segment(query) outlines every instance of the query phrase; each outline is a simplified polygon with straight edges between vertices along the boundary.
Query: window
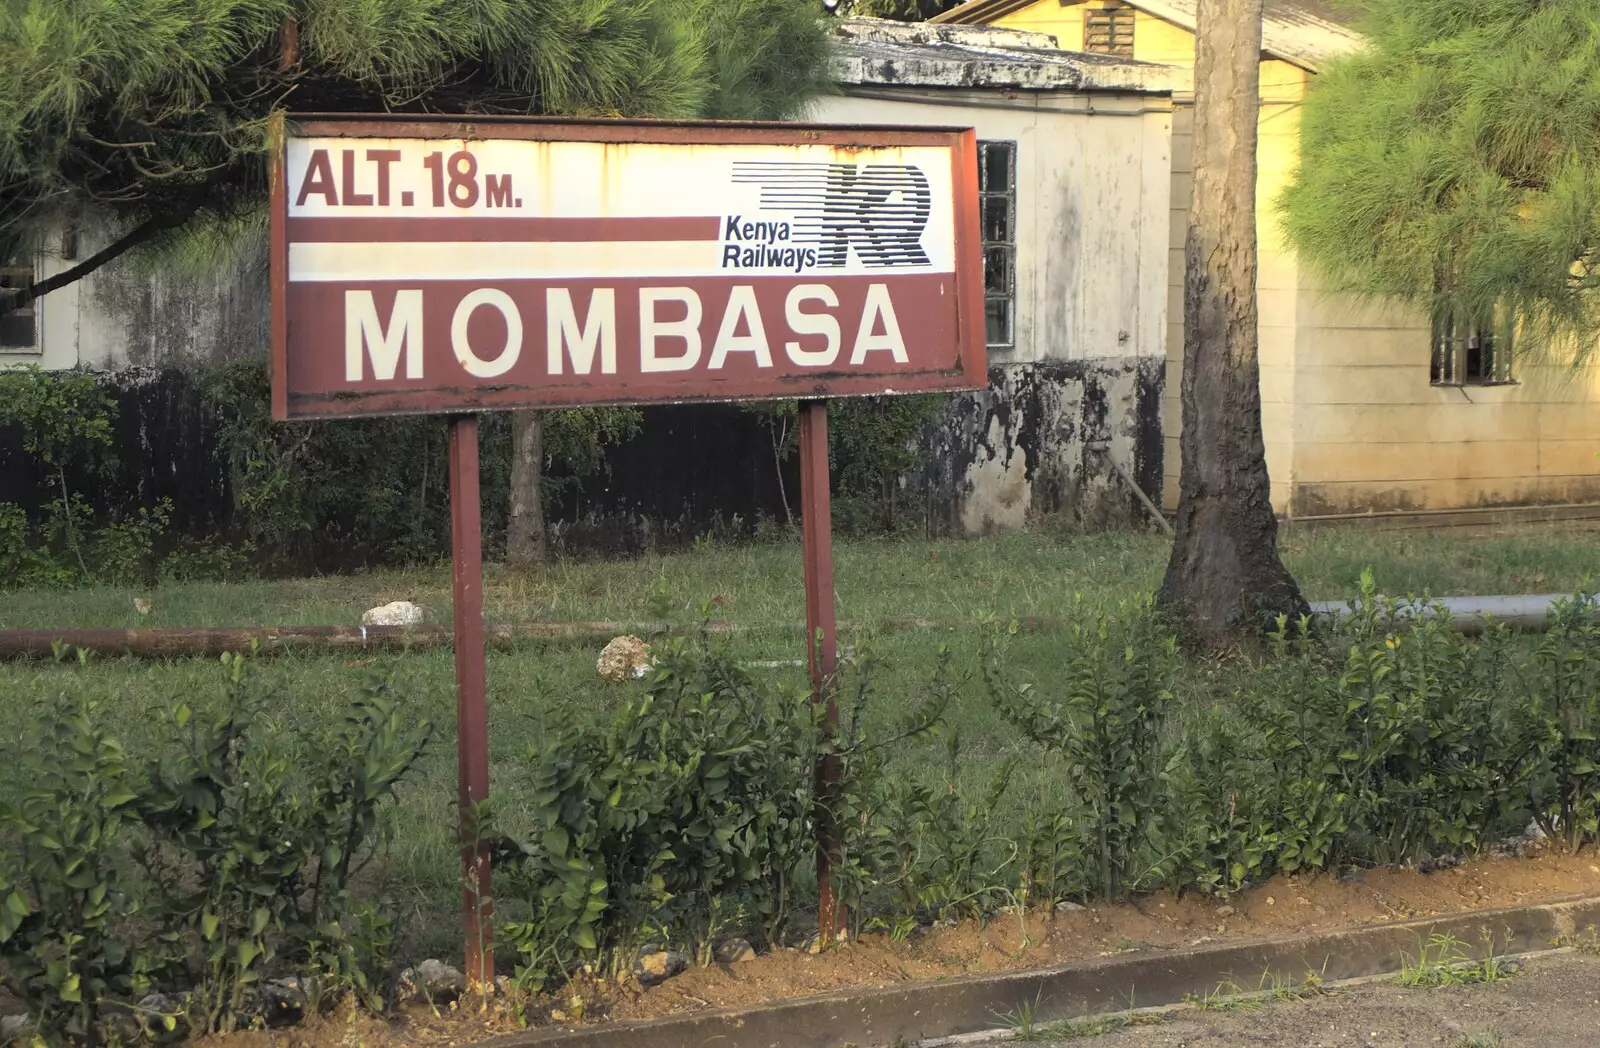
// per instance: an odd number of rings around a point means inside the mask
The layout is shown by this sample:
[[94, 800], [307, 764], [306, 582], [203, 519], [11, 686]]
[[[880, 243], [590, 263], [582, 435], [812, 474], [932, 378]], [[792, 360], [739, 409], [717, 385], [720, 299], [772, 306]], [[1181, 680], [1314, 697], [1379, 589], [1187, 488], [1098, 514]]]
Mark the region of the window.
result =
[[[37, 302], [25, 308], [0, 313], [0, 352], [38, 352]], [[21, 266], [0, 267], [0, 307], [9, 302], [14, 291], [29, 287], [34, 279], [33, 267]]]
[[1084, 23], [1084, 48], [1085, 52], [1132, 58], [1134, 54], [1135, 9], [1116, 0], [1110, 0], [1103, 5], [1089, 7], [1085, 10]]
[[1509, 338], [1498, 336], [1493, 326], [1468, 322], [1455, 314], [1434, 321], [1431, 366], [1431, 382], [1436, 385], [1491, 385], [1511, 382], [1511, 347]]
[[985, 141], [979, 143], [980, 216], [984, 265], [986, 342], [988, 346], [1009, 348], [1014, 345], [1015, 282], [1016, 237], [1015, 232], [1015, 207], [1016, 143]]

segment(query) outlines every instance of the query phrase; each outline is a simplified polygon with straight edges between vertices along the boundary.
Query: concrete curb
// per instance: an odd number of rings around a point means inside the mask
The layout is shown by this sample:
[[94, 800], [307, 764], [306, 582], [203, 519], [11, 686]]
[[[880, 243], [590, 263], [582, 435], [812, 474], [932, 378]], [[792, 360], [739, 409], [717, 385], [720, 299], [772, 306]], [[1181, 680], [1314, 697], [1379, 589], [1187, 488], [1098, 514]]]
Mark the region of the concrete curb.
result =
[[1534, 906], [1468, 913], [1246, 944], [1216, 946], [1088, 960], [1049, 968], [969, 976], [869, 990], [846, 991], [750, 1007], [575, 1029], [530, 1031], [481, 1042], [477, 1048], [856, 1048], [908, 1044], [991, 1030], [1003, 1025], [1001, 1017], [1024, 1004], [1032, 1005], [1035, 1022], [1049, 1022], [1097, 1014], [1180, 1004], [1187, 995], [1212, 992], [1228, 980], [1250, 990], [1267, 977], [1298, 983], [1314, 972], [1329, 983], [1399, 972], [1405, 954], [1413, 955], [1435, 934], [1459, 939], [1472, 956], [1540, 953], [1557, 949], [1557, 941], [1600, 923], [1600, 896]]

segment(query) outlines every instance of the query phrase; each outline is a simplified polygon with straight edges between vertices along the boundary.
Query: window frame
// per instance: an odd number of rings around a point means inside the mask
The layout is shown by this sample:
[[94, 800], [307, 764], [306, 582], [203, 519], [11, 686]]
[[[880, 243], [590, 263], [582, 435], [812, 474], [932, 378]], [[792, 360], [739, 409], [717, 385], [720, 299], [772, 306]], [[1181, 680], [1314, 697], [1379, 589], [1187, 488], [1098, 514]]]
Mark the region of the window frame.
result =
[[[1479, 387], [1514, 385], [1518, 382], [1512, 372], [1515, 356], [1513, 339], [1503, 336], [1497, 323], [1485, 330], [1481, 324], [1462, 321], [1458, 314], [1450, 314], [1443, 317], [1435, 317], [1431, 326], [1430, 385], [1443, 388]], [[1478, 367], [1473, 374], [1470, 370], [1473, 353], [1478, 353]], [[1484, 366], [1485, 353], [1488, 358], [1486, 370]]]
[[1086, 6], [1083, 16], [1083, 52], [1129, 59], [1134, 57], [1136, 39], [1137, 9], [1119, 0], [1106, 0], [1106, 2]]
[[[986, 347], [991, 350], [1014, 350], [1017, 342], [1017, 175], [1018, 143], [1013, 139], [986, 139], [978, 141], [980, 248], [982, 253], [984, 288], [984, 323]], [[1005, 307], [1005, 338], [998, 341], [991, 338], [989, 321], [991, 304], [1003, 303]], [[1006, 153], [1006, 176], [1004, 184], [997, 188], [992, 185], [988, 159], [991, 152]], [[1003, 207], [1004, 239], [990, 239], [990, 209], [996, 206]], [[992, 290], [990, 278], [991, 257], [1004, 258], [1004, 287]]]
[[[32, 342], [28, 345], [11, 345], [0, 342], [0, 356], [40, 356], [43, 352], [43, 319], [37, 298], [25, 311], [31, 316], [33, 331]], [[26, 286], [40, 279], [37, 259], [30, 262], [0, 265], [0, 277], [14, 277], [18, 283], [9, 287]]]

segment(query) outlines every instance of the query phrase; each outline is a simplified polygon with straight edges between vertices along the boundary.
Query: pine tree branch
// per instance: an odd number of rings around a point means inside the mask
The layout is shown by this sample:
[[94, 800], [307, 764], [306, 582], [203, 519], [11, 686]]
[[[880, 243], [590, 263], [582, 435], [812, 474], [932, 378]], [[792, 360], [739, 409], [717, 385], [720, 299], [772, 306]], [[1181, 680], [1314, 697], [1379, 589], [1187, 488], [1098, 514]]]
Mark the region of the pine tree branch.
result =
[[31, 306], [36, 300], [51, 292], [73, 284], [124, 254], [129, 250], [183, 224], [199, 209], [207, 194], [200, 191], [176, 209], [147, 219], [101, 250], [69, 269], [29, 284], [0, 305], [0, 316]]

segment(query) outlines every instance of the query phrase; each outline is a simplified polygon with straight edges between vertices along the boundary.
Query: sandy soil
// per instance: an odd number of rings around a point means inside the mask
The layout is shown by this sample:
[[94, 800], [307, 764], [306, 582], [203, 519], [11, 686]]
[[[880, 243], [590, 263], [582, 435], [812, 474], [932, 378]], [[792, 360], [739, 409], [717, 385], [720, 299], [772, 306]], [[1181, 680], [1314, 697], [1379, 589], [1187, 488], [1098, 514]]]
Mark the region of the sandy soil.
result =
[[1249, 1010], [1179, 1012], [1162, 1025], [1134, 1027], [1101, 1036], [1042, 1042], [1091, 1048], [1253, 1048], [1257, 1046], [1291, 1046], [1295, 1048], [1593, 1048], [1600, 1043], [1600, 957], [1571, 954], [1531, 960], [1519, 974], [1491, 984], [1408, 990], [1389, 984], [1377, 984], [1297, 1001], [1276, 1003]]
[[960, 974], [1040, 967], [1131, 950], [1159, 950], [1217, 942], [1236, 942], [1482, 909], [1492, 909], [1600, 893], [1600, 856], [1538, 855], [1525, 859], [1484, 859], [1426, 875], [1407, 870], [1375, 870], [1339, 881], [1325, 876], [1280, 877], [1223, 902], [1199, 896], [1152, 895], [1131, 903], [1027, 919], [1028, 946], [1024, 947], [1021, 926], [1014, 916], [996, 918], [983, 928], [972, 922], [931, 929], [902, 944], [876, 934], [829, 954], [812, 956], [785, 949], [740, 965], [693, 970], [648, 991], [624, 991], [593, 1010], [618, 1019], [648, 1018], [707, 1008], [720, 1008], [852, 987], [873, 987]]

